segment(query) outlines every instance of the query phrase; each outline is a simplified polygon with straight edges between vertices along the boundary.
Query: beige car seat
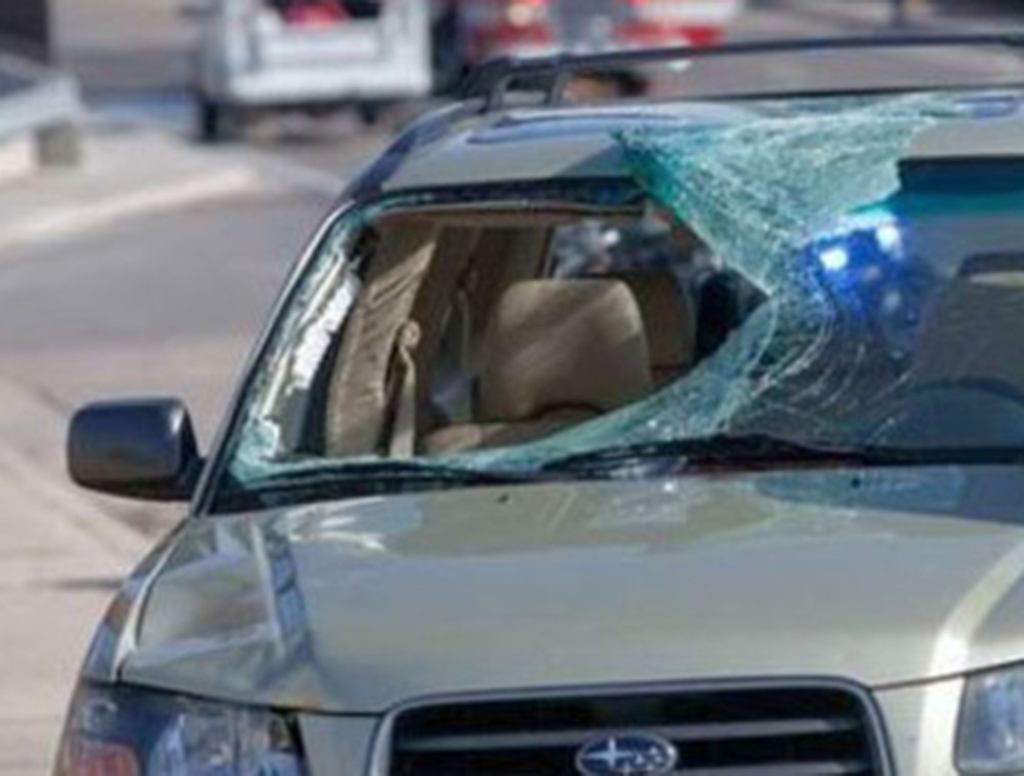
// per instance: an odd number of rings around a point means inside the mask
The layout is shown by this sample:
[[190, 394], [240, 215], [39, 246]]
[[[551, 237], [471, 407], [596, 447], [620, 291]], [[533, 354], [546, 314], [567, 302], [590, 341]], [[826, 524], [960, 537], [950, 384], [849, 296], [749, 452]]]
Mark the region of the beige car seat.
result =
[[696, 307], [693, 297], [680, 287], [680, 282], [673, 273], [667, 271], [639, 272], [620, 273], [617, 277], [628, 285], [638, 303], [643, 319], [650, 351], [651, 368], [655, 384], [661, 386], [687, 373], [695, 365], [697, 344], [697, 320]]
[[479, 422], [446, 427], [425, 438], [422, 452], [433, 455], [482, 448], [518, 444], [537, 439], [640, 399], [653, 390], [649, 351], [642, 313], [628, 285], [620, 280], [537, 280], [518, 282], [507, 289], [496, 304], [484, 334], [479, 382]]

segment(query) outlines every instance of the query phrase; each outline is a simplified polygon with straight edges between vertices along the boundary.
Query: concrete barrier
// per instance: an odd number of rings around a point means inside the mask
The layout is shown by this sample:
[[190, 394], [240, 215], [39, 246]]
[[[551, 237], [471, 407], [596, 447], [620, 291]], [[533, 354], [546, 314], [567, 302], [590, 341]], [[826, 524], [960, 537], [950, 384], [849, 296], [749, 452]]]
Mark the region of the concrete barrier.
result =
[[18, 57], [0, 55], [0, 141], [27, 134], [34, 135], [37, 161], [42, 166], [73, 166], [79, 164], [83, 154], [80, 128], [83, 112], [77, 83], [70, 76]]

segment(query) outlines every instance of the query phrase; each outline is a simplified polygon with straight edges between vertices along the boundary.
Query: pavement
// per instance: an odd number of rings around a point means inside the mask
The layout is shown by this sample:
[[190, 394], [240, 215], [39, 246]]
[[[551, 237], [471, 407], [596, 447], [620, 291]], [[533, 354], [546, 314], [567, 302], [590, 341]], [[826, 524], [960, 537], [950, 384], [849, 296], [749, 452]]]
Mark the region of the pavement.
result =
[[[159, 508], [92, 495], [71, 487], [64, 472], [63, 449], [66, 422], [76, 406], [93, 398], [132, 395], [181, 395], [192, 409], [201, 440], [206, 444], [214, 433], [241, 365], [291, 262], [348, 177], [387, 141], [380, 133], [362, 131], [344, 119], [321, 125], [286, 122], [258, 133], [252, 142], [202, 148], [190, 141], [183, 72], [191, 30], [174, 11], [175, 0], [57, 0], [64, 60], [82, 76], [89, 105], [88, 155], [82, 169], [30, 175], [18, 146], [0, 146], [0, 623], [0, 776], [46, 773], [51, 763], [62, 717], [88, 638], [118, 582], [150, 545], [182, 516], [181, 507]], [[738, 37], [793, 34], [822, 35], [876, 30], [888, 24], [886, 6], [864, 0], [760, 0], [736, 31]], [[968, 76], [989, 67], [985, 60], [966, 59], [957, 66]], [[915, 25], [942, 25], [947, 17], [932, 13], [915, 17]]]
[[4, 667], [0, 668], [0, 774], [37, 774], [46, 772], [55, 746], [61, 710], [66, 706], [71, 682], [82, 659], [84, 642], [123, 576], [142, 555], [148, 543], [143, 536], [69, 491], [62, 479], [42, 470], [32, 458], [7, 442], [10, 422], [37, 429], [39, 440], [55, 437], [64, 421], [62, 414], [12, 385], [0, 383], [0, 406], [4, 406], [4, 422], [0, 424], [0, 477], [3, 508], [0, 512], [0, 612], [3, 624], [0, 646]]

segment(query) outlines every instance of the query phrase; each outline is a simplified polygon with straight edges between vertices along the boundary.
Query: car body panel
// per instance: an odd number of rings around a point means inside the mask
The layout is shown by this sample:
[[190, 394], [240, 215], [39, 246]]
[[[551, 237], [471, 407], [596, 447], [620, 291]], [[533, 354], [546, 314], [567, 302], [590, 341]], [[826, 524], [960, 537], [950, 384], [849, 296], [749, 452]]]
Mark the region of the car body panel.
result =
[[1016, 496], [1024, 485], [1024, 472], [1014, 468], [944, 468], [859, 471], [822, 471], [653, 481], [555, 484], [442, 492], [332, 503], [192, 522], [152, 584], [134, 650], [125, 656], [120, 675], [130, 682], [276, 706], [344, 713], [376, 713], [421, 696], [501, 689], [743, 677], [838, 676], [876, 687], [949, 676], [1014, 659], [1024, 652], [1019, 570], [1024, 562], [1024, 518]]
[[[599, 108], [588, 107], [541, 110], [518, 108], [466, 120], [434, 140], [407, 149], [383, 188], [388, 191], [466, 185], [512, 180], [524, 181], [566, 178], [626, 177], [629, 173], [615, 133], [639, 126], [663, 125], [667, 127], [748, 121], [763, 116], [794, 114], [814, 101], [799, 100], [758, 103], [739, 100], [727, 102], [698, 101]], [[986, 97], [964, 98], [964, 116], [947, 119], [917, 136], [912, 151], [913, 158], [992, 157], [1024, 154], [1024, 120], [1017, 96], [1008, 98], [1000, 91]]]
[[387, 190], [415, 189], [427, 186], [467, 185], [513, 179], [524, 181], [566, 178], [621, 177], [627, 173], [620, 145], [615, 141], [613, 133], [632, 127], [660, 124], [675, 126], [685, 123], [738, 121], [753, 115], [741, 107], [711, 104], [692, 104], [681, 110], [678, 106], [646, 107], [632, 110], [610, 109], [587, 109], [546, 112], [530, 110], [515, 110], [466, 123], [462, 130], [448, 133], [437, 141], [407, 155], [397, 173], [387, 184]]
[[371, 754], [371, 746], [379, 721], [372, 717], [345, 717], [310, 714], [299, 715], [299, 723], [309, 774], [334, 774], [345, 775], [366, 773]]
[[954, 776], [958, 775], [953, 756], [962, 697], [965, 681], [959, 677], [891, 688], [873, 693], [887, 723], [890, 751], [894, 759], [894, 772], [911, 776]]

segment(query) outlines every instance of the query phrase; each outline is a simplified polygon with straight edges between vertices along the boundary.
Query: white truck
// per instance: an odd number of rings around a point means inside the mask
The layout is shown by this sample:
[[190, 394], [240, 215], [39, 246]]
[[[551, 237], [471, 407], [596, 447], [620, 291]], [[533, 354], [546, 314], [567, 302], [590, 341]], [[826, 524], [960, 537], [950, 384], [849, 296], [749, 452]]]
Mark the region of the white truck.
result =
[[203, 30], [196, 50], [193, 79], [199, 134], [205, 140], [217, 139], [229, 123], [257, 110], [283, 109], [318, 111], [347, 106], [358, 108], [364, 115], [371, 116], [380, 104], [428, 96], [433, 84], [431, 35], [432, 11], [430, 4], [419, 0], [205, 0]]

